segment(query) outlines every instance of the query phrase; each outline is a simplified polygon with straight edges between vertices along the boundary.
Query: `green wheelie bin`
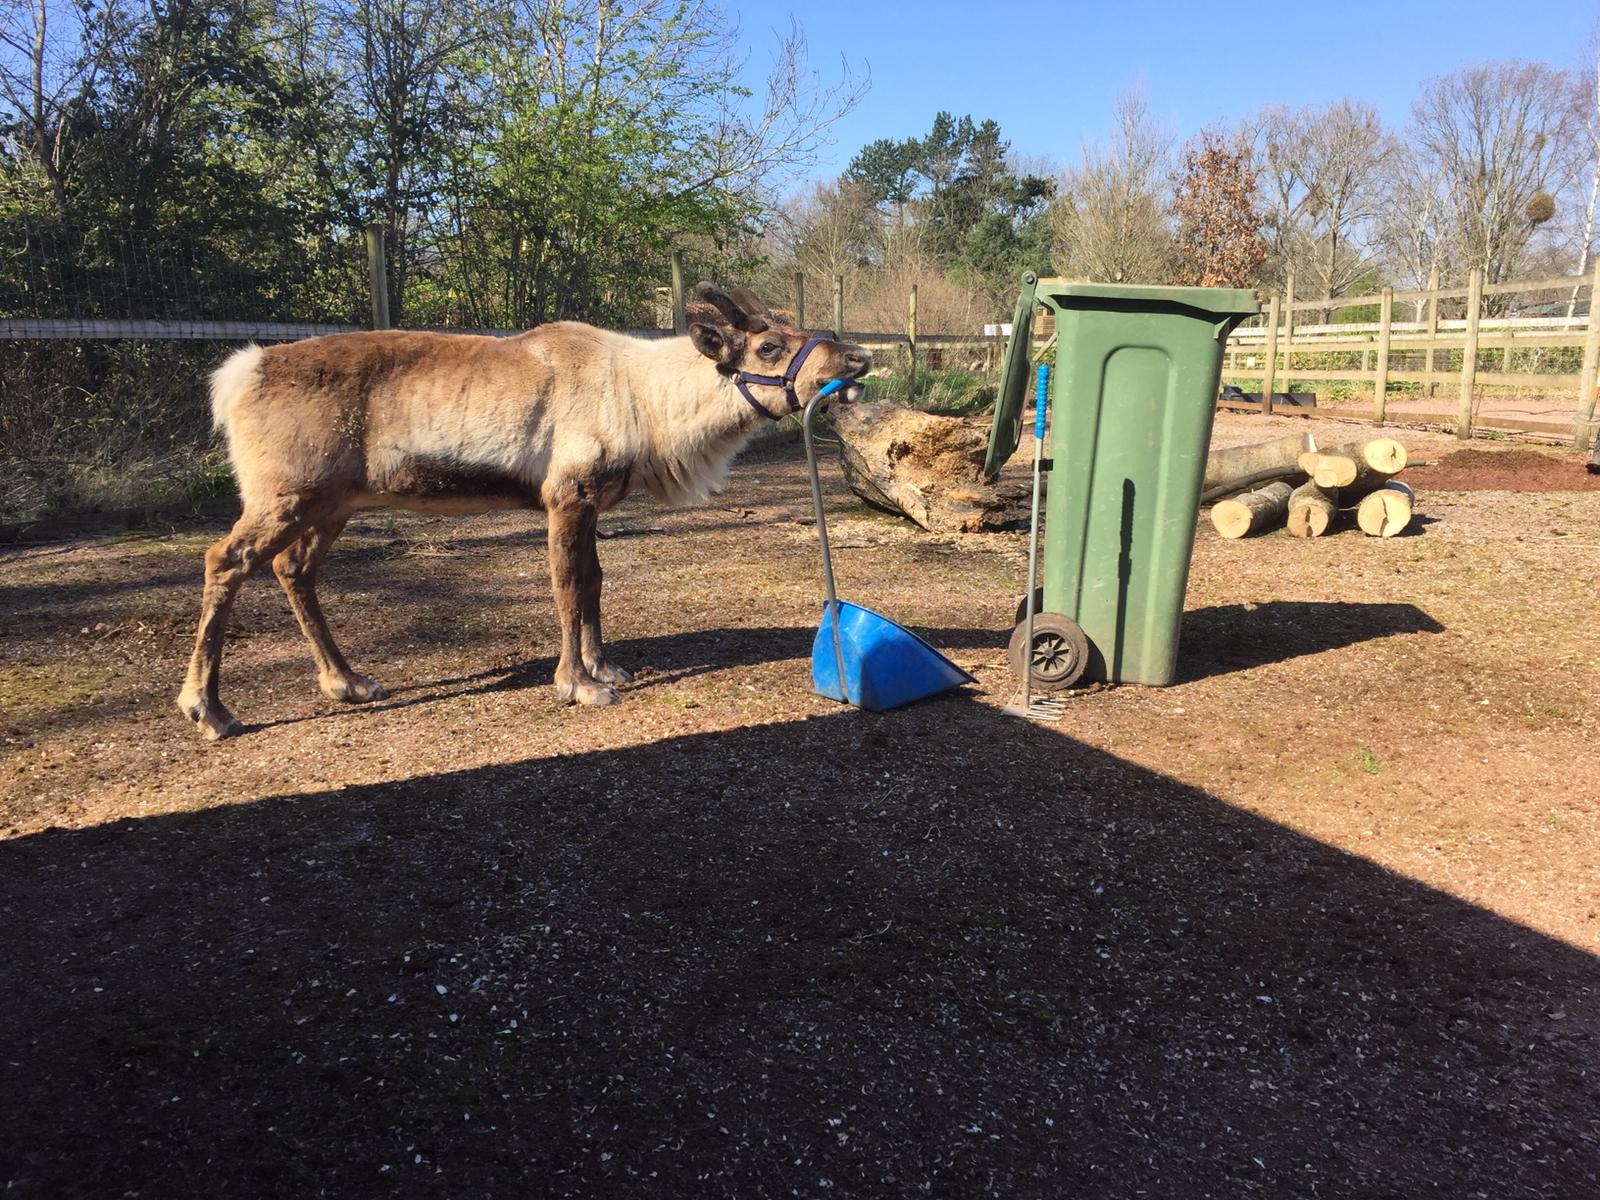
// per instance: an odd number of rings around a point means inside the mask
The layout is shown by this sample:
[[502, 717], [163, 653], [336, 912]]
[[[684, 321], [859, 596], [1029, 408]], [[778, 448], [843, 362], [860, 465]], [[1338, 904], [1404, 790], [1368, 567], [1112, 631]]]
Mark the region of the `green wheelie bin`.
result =
[[1082, 679], [1161, 686], [1174, 681], [1184, 598], [1225, 342], [1236, 324], [1261, 310], [1256, 292], [1246, 290], [1068, 282], [1025, 275], [1001, 378], [984, 472], [992, 478], [1018, 447], [1030, 371], [1031, 324], [1040, 305], [1053, 312], [1057, 337], [1049, 400], [1049, 462], [1044, 518], [1042, 585], [1031, 648], [1024, 650], [1021, 624], [1013, 641], [1013, 668], [1031, 664], [1033, 688], [1056, 691]]

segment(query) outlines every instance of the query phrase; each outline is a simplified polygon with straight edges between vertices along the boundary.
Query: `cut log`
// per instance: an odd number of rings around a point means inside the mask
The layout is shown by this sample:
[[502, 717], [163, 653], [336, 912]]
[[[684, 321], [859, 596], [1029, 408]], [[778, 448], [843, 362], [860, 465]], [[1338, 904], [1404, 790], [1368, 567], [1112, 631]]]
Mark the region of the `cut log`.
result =
[[1261, 488], [1217, 503], [1211, 510], [1211, 519], [1219, 534], [1226, 539], [1240, 538], [1251, 532], [1261, 532], [1278, 526], [1285, 518], [1289, 498], [1293, 489], [1287, 482], [1275, 481]]
[[981, 476], [987, 448], [987, 423], [931, 415], [883, 401], [835, 405], [832, 411], [833, 426], [840, 439], [840, 455], [846, 482], [869, 505], [907, 517], [931, 532], [952, 533], [1011, 528], [1026, 525], [1031, 481], [1002, 480], [990, 485]]
[[1208, 456], [1201, 498], [1202, 503], [1207, 503], [1219, 497], [1246, 490], [1259, 483], [1300, 474], [1299, 458], [1302, 453], [1315, 450], [1315, 442], [1310, 434], [1297, 434], [1254, 444], [1224, 448], [1212, 451]]
[[1586, 465], [1587, 472], [1591, 474], [1600, 474], [1600, 437], [1597, 437], [1591, 453]]
[[1322, 489], [1341, 489], [1348, 501], [1380, 487], [1385, 480], [1405, 467], [1407, 460], [1406, 452], [1400, 443], [1391, 438], [1379, 438], [1300, 455], [1299, 462], [1301, 469]]
[[1397, 535], [1409, 526], [1414, 512], [1414, 493], [1410, 487], [1398, 481], [1390, 480], [1366, 496], [1357, 508], [1357, 523], [1364, 532], [1371, 536], [1389, 538]]
[[[1346, 458], [1384, 476], [1390, 476], [1403, 470], [1407, 463], [1407, 453], [1401, 443], [1394, 439], [1383, 437], [1347, 443], [1301, 454], [1297, 459], [1301, 470], [1315, 480], [1320, 458]], [[1319, 486], [1344, 486], [1343, 482], [1323, 483], [1319, 482]]]
[[1289, 532], [1294, 536], [1304, 538], [1322, 536], [1331, 525], [1336, 513], [1339, 495], [1337, 489], [1325, 490], [1312, 480], [1295, 489], [1289, 497], [1286, 522]]

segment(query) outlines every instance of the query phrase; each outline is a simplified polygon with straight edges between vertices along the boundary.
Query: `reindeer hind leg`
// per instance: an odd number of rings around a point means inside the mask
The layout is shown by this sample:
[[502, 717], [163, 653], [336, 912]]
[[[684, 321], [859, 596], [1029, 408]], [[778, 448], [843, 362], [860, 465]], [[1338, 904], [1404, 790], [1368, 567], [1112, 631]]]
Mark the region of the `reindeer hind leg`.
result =
[[205, 556], [205, 579], [200, 620], [186, 680], [177, 700], [178, 708], [196, 724], [207, 739], [216, 740], [240, 733], [243, 727], [219, 699], [219, 683], [225, 630], [240, 584], [264, 561], [269, 560], [300, 534], [306, 521], [296, 506], [252, 509], [249, 504], [228, 535], [209, 548]]
[[296, 619], [311, 648], [318, 675], [320, 690], [331, 699], [352, 703], [361, 703], [386, 698], [389, 694], [377, 681], [353, 670], [335, 643], [315, 590], [316, 581], [321, 564], [350, 516], [348, 511], [331, 513], [318, 519], [273, 559], [273, 567]]

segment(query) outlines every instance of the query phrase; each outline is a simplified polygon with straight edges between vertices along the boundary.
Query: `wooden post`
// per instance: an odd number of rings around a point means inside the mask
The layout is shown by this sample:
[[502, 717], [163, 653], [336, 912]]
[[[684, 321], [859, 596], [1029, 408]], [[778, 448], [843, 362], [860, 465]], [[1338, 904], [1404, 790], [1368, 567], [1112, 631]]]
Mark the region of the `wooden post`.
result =
[[[1295, 299], [1295, 279], [1293, 271], [1288, 271], [1286, 275], [1283, 309], [1284, 328], [1282, 342], [1283, 367], [1282, 374], [1282, 385], [1286, 393], [1292, 391], [1291, 370], [1290, 372], [1295, 312], [1293, 306]], [[1266, 414], [1271, 415], [1273, 410], [1270, 401], [1265, 408]]]
[[1264, 353], [1262, 388], [1263, 412], [1271, 414], [1271, 396], [1274, 388], [1277, 350], [1277, 339], [1280, 311], [1280, 298], [1275, 294], [1270, 297], [1266, 326], [1266, 343]]
[[1473, 397], [1475, 380], [1483, 281], [1483, 271], [1475, 267], [1470, 274], [1466, 317], [1467, 323], [1462, 363], [1457, 434], [1459, 439], [1470, 440], [1472, 433], [1473, 411]]
[[1436, 368], [1434, 346], [1438, 333], [1439, 314], [1438, 309], [1439, 272], [1436, 265], [1431, 267], [1428, 282], [1428, 292], [1426, 324], [1426, 332], [1428, 347], [1426, 351], [1425, 370], [1430, 377], [1427, 383], [1427, 395], [1431, 398], [1436, 394], [1436, 384], [1431, 377]]
[[1393, 288], [1385, 286], [1382, 290], [1381, 298], [1379, 338], [1377, 349], [1377, 362], [1374, 379], [1374, 423], [1382, 425], [1386, 416], [1386, 397], [1389, 365], [1391, 330], [1393, 310]]
[[908, 370], [907, 403], [915, 404], [915, 387], [917, 368], [917, 305], [918, 289], [916, 284], [911, 284], [908, 299]]
[[833, 331], [835, 340], [842, 341], [844, 337], [844, 277], [841, 273], [835, 276], [833, 305], [834, 327]]
[[799, 329], [805, 329], [805, 278], [803, 272], [795, 272], [793, 285], [794, 293], [795, 327]]
[[684, 264], [682, 250], [674, 249], [671, 256], [671, 294], [673, 329], [674, 333], [681, 336], [687, 334], [686, 304], [684, 278]]
[[1595, 413], [1597, 376], [1600, 376], [1600, 260], [1598, 260], [1592, 280], [1589, 312], [1575, 416], [1574, 439], [1576, 447], [1581, 450], [1587, 446], [1594, 434], [1593, 422]]
[[390, 319], [385, 246], [385, 227], [379, 223], [366, 226], [365, 233], [368, 258], [373, 329], [387, 329], [391, 327]]

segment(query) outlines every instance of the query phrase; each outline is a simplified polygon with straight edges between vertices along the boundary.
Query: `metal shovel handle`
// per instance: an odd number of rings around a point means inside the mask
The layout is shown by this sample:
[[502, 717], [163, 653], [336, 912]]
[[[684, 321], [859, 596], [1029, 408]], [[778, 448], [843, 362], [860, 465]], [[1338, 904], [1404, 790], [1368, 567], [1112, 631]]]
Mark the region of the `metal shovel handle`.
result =
[[827, 609], [832, 625], [832, 634], [841, 693], [847, 703], [851, 702], [848, 695], [838, 617], [838, 608], [813, 431], [813, 421], [821, 403], [825, 398], [846, 385], [846, 380], [836, 379], [825, 385], [806, 405], [802, 418], [803, 436], [809, 471], [815, 517], [818, 531], [827, 601]]

